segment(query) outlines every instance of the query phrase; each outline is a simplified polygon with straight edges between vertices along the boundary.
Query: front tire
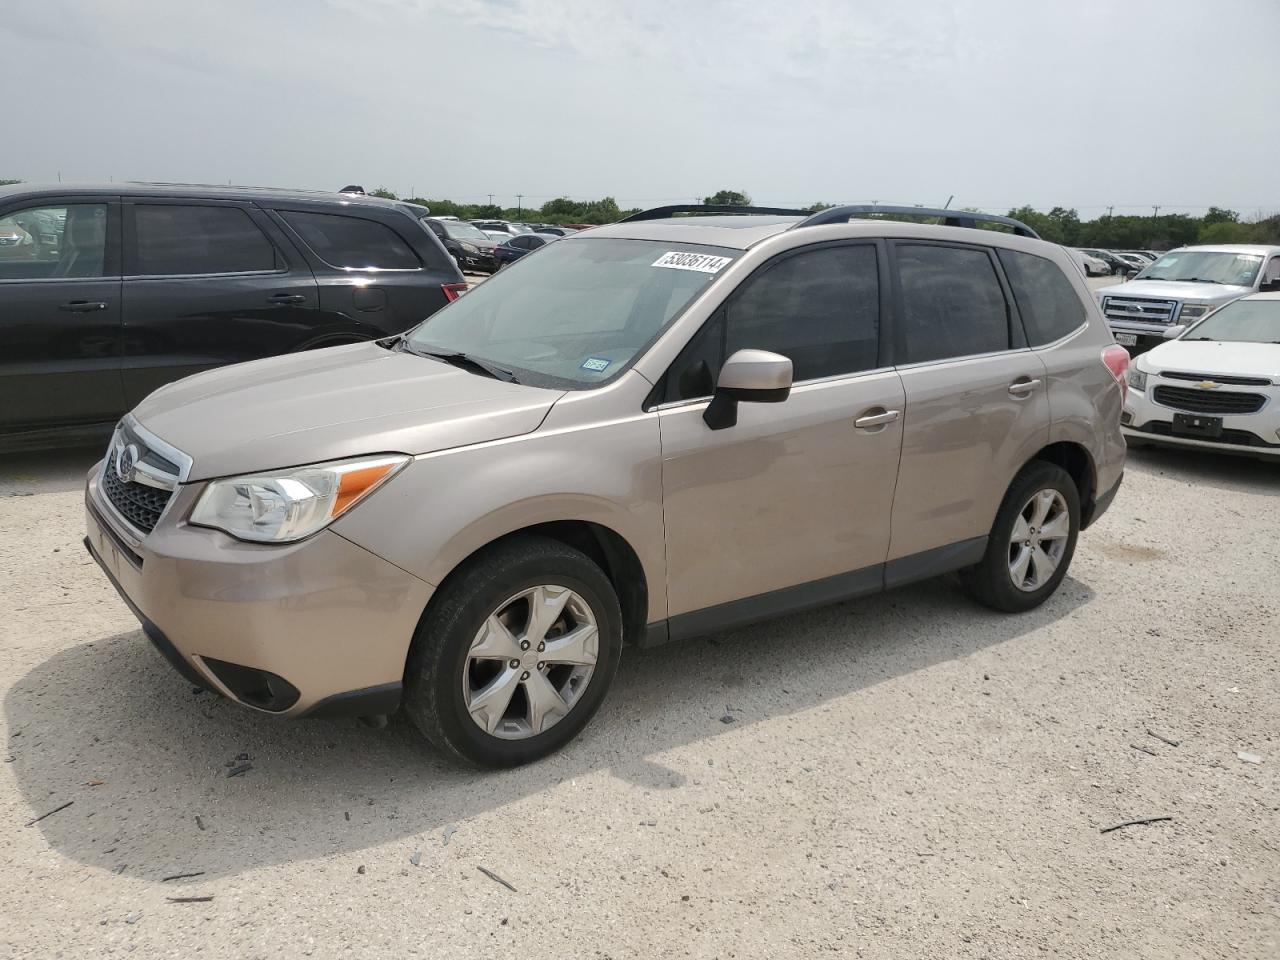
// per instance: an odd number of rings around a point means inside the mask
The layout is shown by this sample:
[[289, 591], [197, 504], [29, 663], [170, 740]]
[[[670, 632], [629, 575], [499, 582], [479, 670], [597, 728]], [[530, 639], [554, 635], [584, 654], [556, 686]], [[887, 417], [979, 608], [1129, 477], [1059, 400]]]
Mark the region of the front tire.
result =
[[616, 672], [621, 648], [622, 620], [618, 599], [605, 573], [587, 555], [548, 538], [522, 534], [480, 552], [451, 575], [434, 598], [416, 633], [406, 670], [404, 708], [410, 719], [431, 743], [451, 758], [486, 767], [510, 767], [534, 761], [564, 746], [584, 728], [604, 699]]
[[1005, 496], [993, 525], [984, 559], [976, 565], [961, 572], [961, 581], [967, 592], [984, 605], [1005, 612], [1023, 612], [1037, 607], [1055, 592], [1066, 574], [1073, 556], [1080, 527], [1079, 493], [1071, 476], [1059, 466], [1042, 461], [1032, 461], [1018, 473]]

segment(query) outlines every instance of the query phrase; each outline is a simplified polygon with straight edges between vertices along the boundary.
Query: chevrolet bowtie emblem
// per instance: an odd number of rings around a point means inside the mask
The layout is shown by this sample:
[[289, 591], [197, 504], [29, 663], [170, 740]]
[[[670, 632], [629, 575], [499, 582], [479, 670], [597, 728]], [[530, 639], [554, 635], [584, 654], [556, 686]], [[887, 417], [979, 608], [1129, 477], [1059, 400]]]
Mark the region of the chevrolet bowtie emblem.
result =
[[1198, 383], [1196, 386], [1201, 389], [1210, 390], [1219, 389], [1220, 384], [1211, 380], [1205, 380]]

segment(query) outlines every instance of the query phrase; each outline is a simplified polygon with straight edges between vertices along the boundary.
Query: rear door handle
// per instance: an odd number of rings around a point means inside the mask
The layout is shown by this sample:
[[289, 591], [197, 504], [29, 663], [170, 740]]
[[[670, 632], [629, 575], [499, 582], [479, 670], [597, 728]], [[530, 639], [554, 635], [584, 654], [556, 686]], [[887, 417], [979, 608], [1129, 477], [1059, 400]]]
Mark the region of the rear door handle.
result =
[[868, 429], [884, 425], [897, 420], [900, 416], [900, 410], [885, 410], [881, 408], [881, 413], [867, 413], [858, 418], [854, 422], [855, 427], [861, 429]]
[[1041, 384], [1041, 379], [1033, 379], [1025, 378], [1013, 382], [1008, 388], [1009, 393], [1016, 396], [1024, 396], [1029, 394], [1038, 389]]
[[293, 304], [305, 302], [306, 298], [304, 295], [296, 294], [279, 293], [273, 295], [268, 298], [268, 302], [272, 304]]
[[75, 300], [59, 305], [59, 310], [69, 312], [92, 312], [104, 310], [108, 307], [107, 302]]

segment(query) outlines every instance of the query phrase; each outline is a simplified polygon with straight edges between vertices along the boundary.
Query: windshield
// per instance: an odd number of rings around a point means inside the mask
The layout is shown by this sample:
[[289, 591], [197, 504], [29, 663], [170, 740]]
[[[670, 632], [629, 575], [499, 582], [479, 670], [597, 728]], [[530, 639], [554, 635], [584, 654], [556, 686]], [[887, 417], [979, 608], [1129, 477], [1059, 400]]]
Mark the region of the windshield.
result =
[[459, 353], [513, 372], [522, 384], [578, 389], [599, 385], [622, 372], [740, 251], [679, 243], [583, 238], [551, 243], [499, 273], [437, 313], [406, 335], [410, 350]]
[[451, 238], [462, 240], [478, 240], [487, 242], [489, 238], [480, 230], [472, 224], [455, 221], [440, 221]]
[[1207, 340], [1233, 342], [1280, 343], [1280, 300], [1246, 300], [1233, 301], [1213, 312], [1184, 336], [1184, 340]]
[[1165, 254], [1141, 272], [1136, 279], [1180, 281], [1196, 281], [1239, 286], [1252, 286], [1263, 258], [1259, 255], [1206, 251], [1184, 250]]

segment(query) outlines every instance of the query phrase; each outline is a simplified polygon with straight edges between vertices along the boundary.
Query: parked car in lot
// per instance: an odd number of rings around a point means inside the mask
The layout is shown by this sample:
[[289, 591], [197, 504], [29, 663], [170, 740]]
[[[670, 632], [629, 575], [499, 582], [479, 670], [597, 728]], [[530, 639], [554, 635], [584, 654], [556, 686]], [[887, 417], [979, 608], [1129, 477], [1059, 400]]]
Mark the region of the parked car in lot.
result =
[[368, 197], [245, 188], [118, 183], [86, 186], [21, 184], [0, 188], [0, 221], [43, 224], [55, 234], [25, 247], [31, 254], [13, 259], [0, 255], [0, 445], [11, 447], [65, 442], [108, 433], [117, 419], [156, 388], [187, 375], [230, 363], [385, 337], [415, 325], [465, 289], [456, 266], [419, 220], [425, 208]]
[[498, 263], [499, 269], [519, 259], [525, 255], [557, 239], [555, 235], [544, 235], [536, 233], [530, 233], [512, 237], [495, 248], [495, 257]]
[[494, 252], [497, 245], [496, 241], [472, 224], [455, 219], [451, 220], [428, 217], [422, 221], [435, 235], [464, 272], [493, 273], [497, 268]]
[[1263, 459], [1280, 460], [1280, 293], [1261, 293], [1239, 298], [1221, 307], [1189, 326], [1175, 325], [1166, 332], [1166, 341], [1138, 358], [1128, 372], [1130, 388], [1122, 418], [1123, 429], [1131, 443], [1139, 441], [1197, 447], [1251, 454]]
[[1125, 276], [1136, 274], [1141, 268], [1134, 264], [1121, 259], [1109, 251], [1093, 248], [1082, 248], [1081, 252], [1101, 260], [1107, 267], [1110, 275]]
[[1103, 260], [1079, 249], [1068, 248], [1070, 253], [1088, 277], [1110, 275], [1110, 268]]
[[0, 259], [7, 260], [26, 260], [35, 256], [36, 248], [32, 235], [11, 218], [0, 219]]
[[501, 243], [513, 236], [531, 232], [531, 228], [524, 224], [519, 224], [501, 220], [471, 220], [471, 224], [497, 243]]
[[[398, 708], [448, 756], [495, 767], [528, 762], [564, 745], [585, 726], [608, 692], [624, 644], [649, 647], [957, 571], [972, 596], [998, 611], [1026, 611], [1047, 600], [1066, 575], [1079, 533], [1106, 510], [1121, 483], [1125, 445], [1119, 430], [1128, 354], [1114, 343], [1068, 253], [1009, 218], [905, 208], [970, 227], [887, 221], [903, 209], [878, 207], [876, 220], [849, 220], [874, 208], [842, 206], [811, 215], [676, 216], [699, 207], [662, 208], [551, 243], [522, 267], [500, 273], [401, 337], [208, 372], [155, 392], [126, 417], [86, 483], [87, 546], [163, 652], [188, 679], [256, 710], [283, 715], [386, 714]], [[972, 228], [986, 220], [1017, 231], [1017, 236]]]
[[1122, 285], [1105, 287], [1096, 291], [1097, 300], [1119, 343], [1128, 347], [1136, 354], [1159, 344], [1170, 327], [1195, 321], [1222, 304], [1254, 292], [1280, 290], [1280, 246], [1252, 245], [1205, 246], [1182, 247], [1163, 255], [1155, 263], [1147, 265], [1133, 280]]

